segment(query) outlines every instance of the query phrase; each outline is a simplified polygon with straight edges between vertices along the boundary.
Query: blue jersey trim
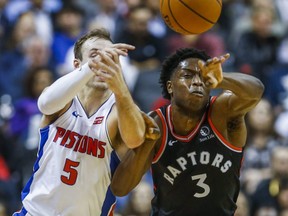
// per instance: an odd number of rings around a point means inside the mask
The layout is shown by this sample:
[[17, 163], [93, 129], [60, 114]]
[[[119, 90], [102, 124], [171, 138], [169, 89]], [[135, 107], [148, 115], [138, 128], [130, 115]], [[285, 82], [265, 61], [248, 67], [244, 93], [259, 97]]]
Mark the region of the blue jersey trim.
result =
[[25, 186], [22, 191], [21, 196], [22, 201], [24, 200], [27, 195], [28, 195], [30, 191], [30, 187], [32, 183], [34, 178], [34, 174], [38, 171], [39, 167], [39, 162], [42, 156], [43, 156], [44, 146], [47, 140], [48, 140], [49, 134], [49, 127], [46, 127], [40, 130], [40, 132], [41, 137], [40, 138], [40, 144], [38, 152], [37, 159], [34, 165], [33, 169], [33, 173], [29, 180]]
[[[107, 192], [106, 191], [106, 196], [102, 207], [101, 216], [105, 216], [109, 215], [110, 212], [112, 207], [116, 202], [116, 198], [114, 194], [112, 192], [110, 187], [109, 185]], [[110, 168], [111, 172], [111, 176], [113, 176], [114, 173], [120, 162], [120, 160], [117, 155], [115, 151], [112, 151], [111, 153]]]
[[25, 216], [27, 214], [27, 210], [23, 207], [22, 208], [19, 212], [15, 212], [12, 216]]

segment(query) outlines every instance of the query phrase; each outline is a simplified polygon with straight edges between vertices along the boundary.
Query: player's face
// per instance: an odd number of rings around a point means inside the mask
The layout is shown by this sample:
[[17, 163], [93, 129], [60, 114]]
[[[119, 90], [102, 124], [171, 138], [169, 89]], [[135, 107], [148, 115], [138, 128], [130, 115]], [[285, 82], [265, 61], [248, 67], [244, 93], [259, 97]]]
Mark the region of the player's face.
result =
[[[112, 45], [113, 44], [109, 41], [104, 39], [98, 38], [90, 38], [83, 44], [82, 49], [82, 53], [83, 57], [82, 64], [84, 64], [90, 60], [91, 59], [96, 58], [98, 54], [97, 53], [98, 50], [103, 50], [107, 47]], [[106, 83], [98, 76], [95, 75], [87, 84], [90, 87], [98, 88], [103, 89], [107, 89], [108, 87]]]
[[201, 59], [194, 58], [190, 58], [180, 62], [178, 66], [172, 76], [171, 79], [167, 84], [168, 91], [171, 95], [171, 102], [176, 104], [176, 105], [184, 108], [190, 110], [196, 110], [194, 111], [200, 110], [206, 105], [209, 99], [209, 95], [210, 91], [204, 84], [200, 69], [197, 62]]

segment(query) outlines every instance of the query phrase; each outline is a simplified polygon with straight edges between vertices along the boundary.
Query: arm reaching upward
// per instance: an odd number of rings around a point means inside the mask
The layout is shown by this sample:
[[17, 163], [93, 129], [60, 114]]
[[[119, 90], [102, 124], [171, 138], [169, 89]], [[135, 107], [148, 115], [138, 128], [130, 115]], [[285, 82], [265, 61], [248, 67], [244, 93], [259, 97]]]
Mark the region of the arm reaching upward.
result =
[[[82, 65], [82, 66], [78, 65], [78, 68], [71, 72], [61, 77], [57, 80], [50, 86], [43, 91], [38, 100], [38, 105], [39, 109], [43, 114], [47, 115], [51, 115], [59, 111], [64, 108], [83, 87], [95, 74], [94, 70], [98, 68], [102, 60], [102, 59], [99, 55]], [[127, 51], [135, 48], [133, 46], [126, 44], [118, 43], [120, 44], [112, 44], [111, 47], [105, 49], [112, 50], [118, 55], [127, 56]]]
[[244, 114], [251, 110], [258, 102], [261, 98], [264, 90], [264, 87], [261, 81], [255, 77], [246, 74], [233, 72], [225, 73], [222, 70], [222, 64], [230, 57], [229, 53], [219, 57], [212, 58], [205, 62], [201, 61], [198, 62], [199, 66], [201, 69], [205, 85], [212, 89], [215, 88], [220, 88], [224, 90], [223, 94], [221, 95], [222, 99], [224, 96], [227, 100], [227, 107], [231, 113], [235, 112], [236, 114], [240, 113]]

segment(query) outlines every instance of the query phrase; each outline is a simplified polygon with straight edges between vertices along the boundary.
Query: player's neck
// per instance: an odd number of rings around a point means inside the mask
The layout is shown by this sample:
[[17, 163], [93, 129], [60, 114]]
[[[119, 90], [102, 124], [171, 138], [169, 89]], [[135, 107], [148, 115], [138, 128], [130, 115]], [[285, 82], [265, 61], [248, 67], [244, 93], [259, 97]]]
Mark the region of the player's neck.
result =
[[198, 124], [202, 118], [203, 114], [205, 114], [201, 112], [196, 115], [195, 113], [192, 113], [192, 115], [176, 109], [172, 109], [171, 118], [171, 119], [173, 126], [174, 131], [179, 135], [185, 136], [186, 135], [190, 133]]
[[102, 104], [110, 97], [112, 93], [110, 90], [100, 91], [94, 89], [94, 91], [88, 90], [84, 88], [81, 92], [77, 93], [79, 94], [77, 95], [84, 109], [88, 116], [89, 116], [95, 113]]

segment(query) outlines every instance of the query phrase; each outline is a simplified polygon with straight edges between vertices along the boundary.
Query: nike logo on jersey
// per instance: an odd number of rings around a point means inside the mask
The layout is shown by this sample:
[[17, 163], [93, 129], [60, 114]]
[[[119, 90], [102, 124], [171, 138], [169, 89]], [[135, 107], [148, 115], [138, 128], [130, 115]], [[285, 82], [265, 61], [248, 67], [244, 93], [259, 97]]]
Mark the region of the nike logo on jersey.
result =
[[169, 146], [173, 146], [174, 144], [175, 143], [179, 141], [177, 140], [173, 140], [175, 141], [170, 140], [168, 143]]
[[73, 110], [72, 115], [77, 118], [78, 117], [83, 117], [76, 112], [78, 111], [74, 111]]

